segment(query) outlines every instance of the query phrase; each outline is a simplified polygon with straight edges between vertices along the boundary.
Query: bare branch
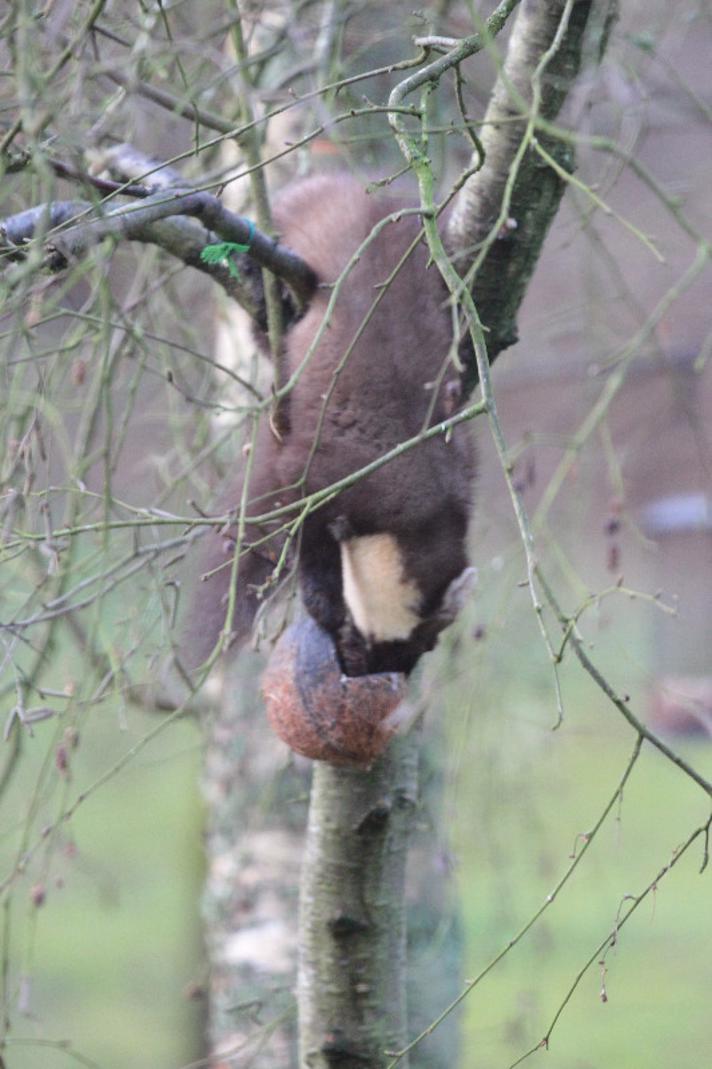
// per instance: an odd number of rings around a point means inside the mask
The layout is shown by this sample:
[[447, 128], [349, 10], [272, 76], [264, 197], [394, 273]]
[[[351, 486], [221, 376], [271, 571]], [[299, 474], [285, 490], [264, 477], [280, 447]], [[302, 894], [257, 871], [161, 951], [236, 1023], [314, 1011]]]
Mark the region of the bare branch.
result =
[[101, 72], [107, 79], [131, 92], [135, 92], [168, 111], [205, 127], [233, 137], [236, 132], [235, 122], [198, 106], [193, 100], [179, 97], [163, 89], [125, 74], [115, 64]]
[[[250, 221], [226, 209], [215, 196], [205, 191], [182, 191], [171, 188], [145, 198], [141, 204], [124, 205], [96, 218], [97, 207], [87, 202], [58, 202], [38, 206], [0, 222], [0, 248], [13, 259], [24, 258], [26, 244], [46, 228], [66, 227], [46, 239], [47, 267], [55, 271], [65, 269], [70, 261], [83, 257], [95, 245], [108, 238], [148, 242], [162, 246], [188, 264], [214, 277], [255, 316], [259, 319], [259, 304], [244, 285], [231, 285], [230, 273], [226, 266], [204, 264], [199, 257], [204, 246], [219, 240], [249, 246], [249, 253], [240, 255], [239, 264], [250, 278], [252, 260], [267, 268], [284, 281], [300, 305], [308, 299], [317, 283], [314, 273], [307, 264], [292, 252], [257, 230]], [[200, 220], [205, 229], [190, 222], [185, 216]]]

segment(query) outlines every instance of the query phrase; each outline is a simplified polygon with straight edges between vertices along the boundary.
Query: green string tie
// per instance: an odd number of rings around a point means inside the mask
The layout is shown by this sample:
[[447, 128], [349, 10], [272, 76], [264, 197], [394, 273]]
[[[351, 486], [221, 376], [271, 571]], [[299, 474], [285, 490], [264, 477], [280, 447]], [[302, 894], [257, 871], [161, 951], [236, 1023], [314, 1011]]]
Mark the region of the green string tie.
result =
[[250, 220], [248, 234], [247, 243], [223, 242], [206, 245], [200, 253], [200, 260], [209, 264], [219, 264], [227, 267], [231, 277], [239, 279], [240, 272], [233, 258], [234, 254], [247, 253], [250, 249], [255, 229], [254, 222]]

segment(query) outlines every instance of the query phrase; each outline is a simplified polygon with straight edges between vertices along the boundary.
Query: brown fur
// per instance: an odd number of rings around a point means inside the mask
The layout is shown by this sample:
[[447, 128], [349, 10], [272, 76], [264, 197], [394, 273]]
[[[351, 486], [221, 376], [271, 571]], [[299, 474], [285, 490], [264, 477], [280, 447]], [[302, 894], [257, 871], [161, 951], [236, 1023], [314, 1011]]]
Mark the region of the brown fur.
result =
[[[318, 444], [306, 477], [305, 493], [324, 489], [421, 431], [432, 404], [431, 425], [452, 413], [457, 376], [446, 362], [451, 343], [452, 323], [443, 284], [421, 240], [387, 289], [334, 382], [334, 372], [380, 291], [419, 230], [418, 216], [406, 216], [387, 225], [361, 256], [343, 288], [315, 354], [289, 396], [289, 431], [280, 443], [264, 420], [254, 454], [248, 514], [255, 515], [298, 498], [293, 487], [303, 475], [327, 393], [331, 390]], [[437, 616], [447, 586], [467, 565], [465, 546], [474, 464], [469, 428], [458, 428], [448, 441], [441, 435], [408, 451], [342, 492], [336, 499], [309, 515], [302, 529], [299, 546], [299, 573], [303, 599], [310, 614], [336, 638], [343, 666], [350, 675], [382, 670], [410, 670], [420, 654], [432, 646], [443, 623]], [[275, 214], [282, 241], [312, 265], [322, 283], [333, 283], [357, 248], [384, 216], [404, 205], [388, 197], [368, 197], [354, 180], [344, 177], [321, 176], [290, 186], [278, 200]], [[405, 585], [419, 589], [421, 623], [407, 640], [373, 645], [353, 627], [343, 599], [340, 541], [383, 532], [395, 536]], [[281, 547], [277, 537], [271, 546], [241, 557], [234, 628], [238, 641], [246, 639], [258, 604], [253, 589], [267, 581]], [[224, 621], [228, 568], [201, 585], [192, 623], [196, 661], [209, 652]], [[331, 290], [319, 288], [304, 315], [287, 333], [286, 348], [290, 371], [298, 367], [323, 320]], [[207, 571], [231, 555], [217, 535], [200, 570]], [[229, 498], [232, 506], [240, 502], [240, 480]], [[248, 525], [247, 543], [262, 533]], [[441, 382], [435, 400], [429, 384]]]

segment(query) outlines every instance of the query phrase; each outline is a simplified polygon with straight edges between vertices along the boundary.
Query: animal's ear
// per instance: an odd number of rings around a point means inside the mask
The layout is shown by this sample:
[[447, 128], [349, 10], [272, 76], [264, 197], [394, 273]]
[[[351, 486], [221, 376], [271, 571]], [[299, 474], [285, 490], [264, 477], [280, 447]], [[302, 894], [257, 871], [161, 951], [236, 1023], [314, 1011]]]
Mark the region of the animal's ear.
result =
[[478, 572], [475, 567], [469, 566], [462, 571], [448, 586], [443, 597], [441, 605], [438, 610], [438, 618], [444, 628], [454, 621], [475, 589], [478, 579]]

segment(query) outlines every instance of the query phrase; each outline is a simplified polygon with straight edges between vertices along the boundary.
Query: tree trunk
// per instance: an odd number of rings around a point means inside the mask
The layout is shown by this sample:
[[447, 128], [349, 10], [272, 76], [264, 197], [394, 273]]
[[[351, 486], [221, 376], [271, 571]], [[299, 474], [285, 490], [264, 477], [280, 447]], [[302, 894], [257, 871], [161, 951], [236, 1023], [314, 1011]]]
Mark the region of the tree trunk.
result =
[[389, 1061], [387, 1052], [403, 1047], [406, 1037], [405, 979], [406, 975], [405, 875], [408, 841], [416, 805], [418, 730], [395, 740], [368, 773], [319, 763], [314, 770], [301, 894], [298, 994], [300, 1026], [300, 1066], [316, 1069], [382, 1069]]
[[308, 785], [307, 763], [289, 760], [284, 746], [268, 731], [258, 694], [254, 655], [246, 654], [231, 670], [207, 730], [204, 783], [207, 810], [206, 851], [208, 862], [203, 902], [209, 975], [208, 1045], [212, 1069], [244, 1064], [256, 1069], [293, 1069], [296, 1065], [296, 1025], [293, 987], [296, 964], [297, 891]]

